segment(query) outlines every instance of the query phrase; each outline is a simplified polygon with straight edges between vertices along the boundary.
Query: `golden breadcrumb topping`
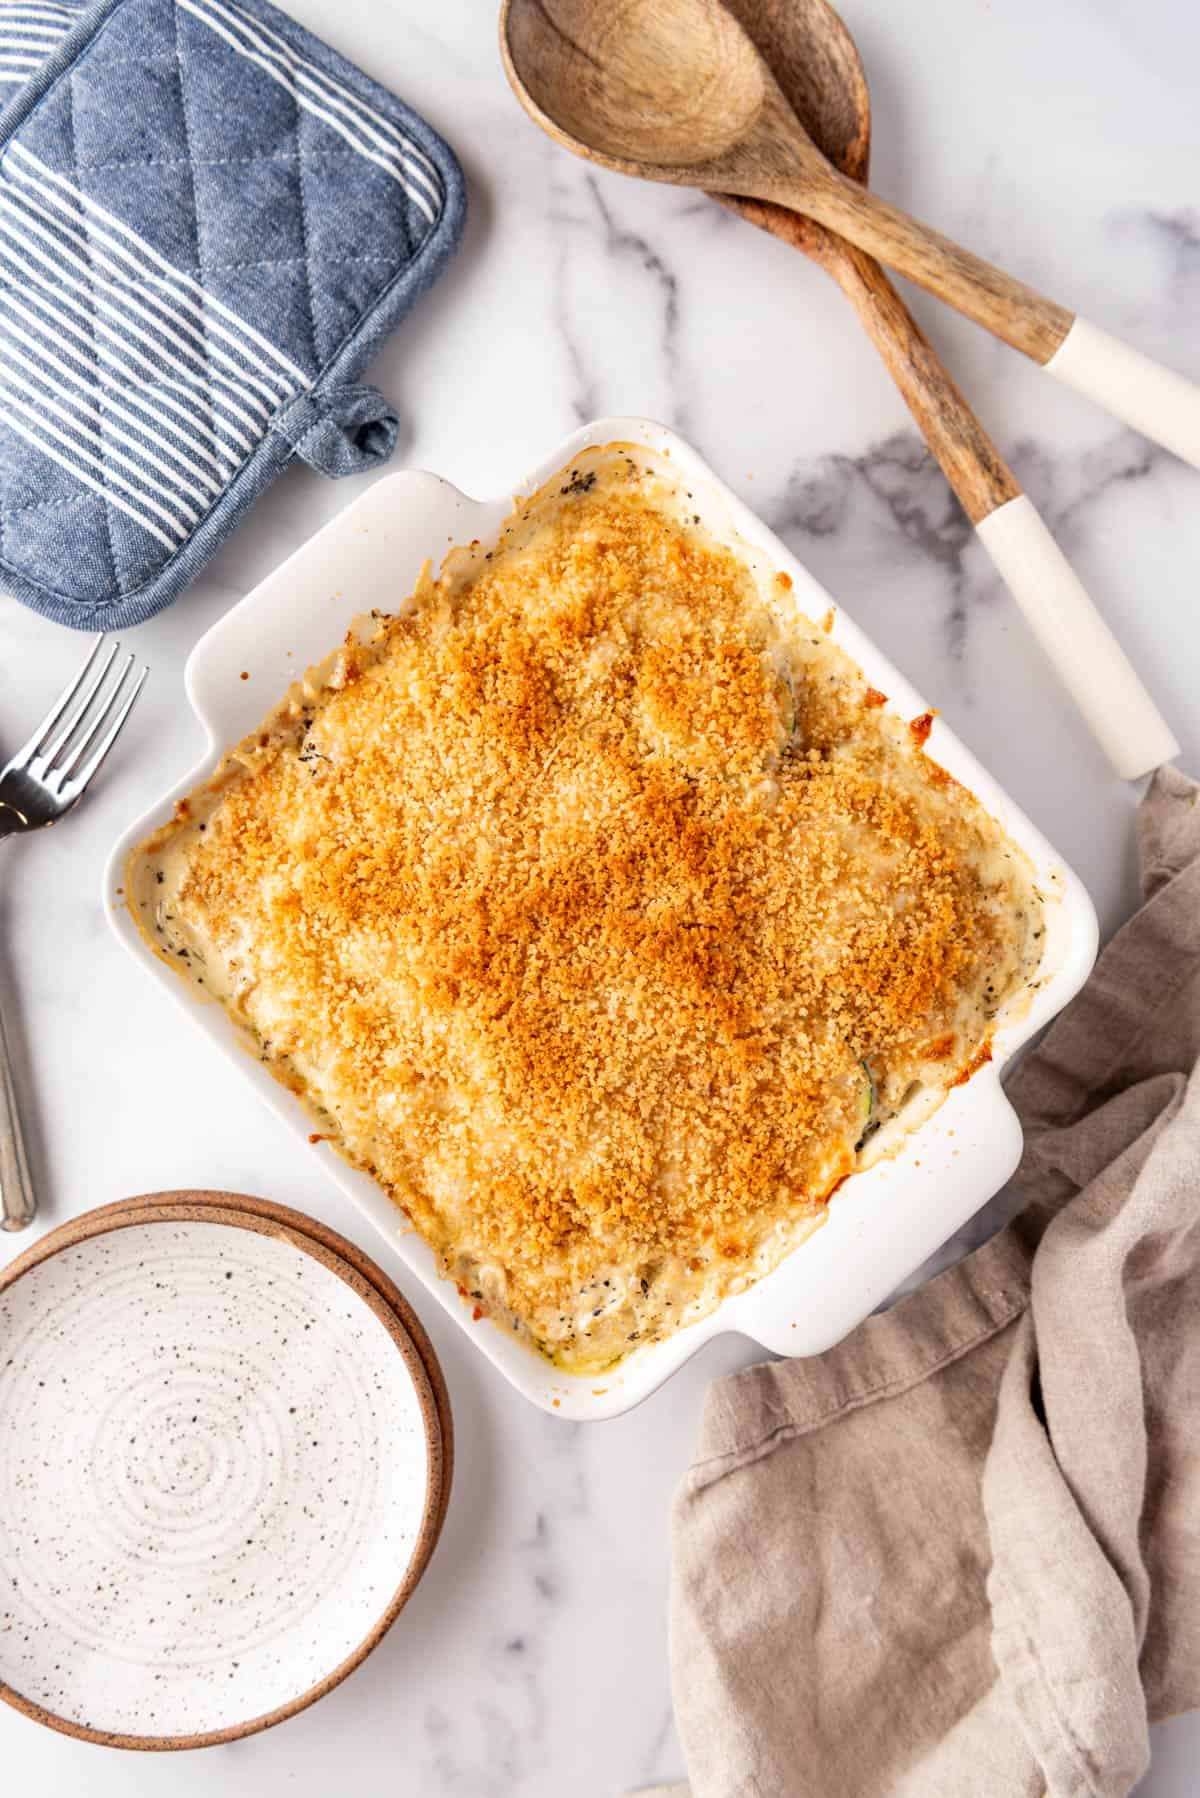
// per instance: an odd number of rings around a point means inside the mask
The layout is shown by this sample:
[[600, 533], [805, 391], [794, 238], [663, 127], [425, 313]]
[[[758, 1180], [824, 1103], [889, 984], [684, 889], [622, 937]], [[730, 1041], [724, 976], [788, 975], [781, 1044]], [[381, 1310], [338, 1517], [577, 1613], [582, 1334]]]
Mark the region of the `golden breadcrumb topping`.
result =
[[349, 646], [326, 686], [299, 695], [217, 775], [212, 791], [148, 846], [167, 908], [159, 937], [231, 1004], [347, 1155], [383, 1183], [470, 1297], [570, 1367], [598, 1367], [699, 1313], [779, 1259], [858, 1161], [864, 1139], [920, 1082], [948, 1085], [986, 1046], [992, 1014], [1026, 968], [1041, 925], [1020, 858], [976, 802], [923, 755], [921, 720], [911, 732], [821, 628], [797, 613], [786, 576], [771, 584], [694, 520], [667, 467], [644, 451], [591, 452], [516, 518], [495, 553], [459, 555], [364, 647]]

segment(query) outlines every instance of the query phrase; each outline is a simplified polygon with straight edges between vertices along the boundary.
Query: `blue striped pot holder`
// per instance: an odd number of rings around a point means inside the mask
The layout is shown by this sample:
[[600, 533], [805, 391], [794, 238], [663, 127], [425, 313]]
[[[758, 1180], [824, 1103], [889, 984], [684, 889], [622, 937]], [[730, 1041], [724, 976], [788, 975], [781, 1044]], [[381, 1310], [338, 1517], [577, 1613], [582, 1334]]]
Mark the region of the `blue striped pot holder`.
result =
[[58, 0], [0, 0], [0, 113], [17, 92], [27, 84], [87, 9], [84, 3], [61, 4]]
[[385, 461], [395, 444], [398, 419], [383, 397], [356, 376], [454, 251], [465, 218], [465, 192], [459, 164], [443, 141], [400, 101], [262, 0], [110, 0], [84, 7], [43, 0], [0, 0], [0, 586], [54, 620], [91, 631], [143, 622], [177, 595], [228, 536], [253, 501], [295, 456], [331, 475], [351, 474]]

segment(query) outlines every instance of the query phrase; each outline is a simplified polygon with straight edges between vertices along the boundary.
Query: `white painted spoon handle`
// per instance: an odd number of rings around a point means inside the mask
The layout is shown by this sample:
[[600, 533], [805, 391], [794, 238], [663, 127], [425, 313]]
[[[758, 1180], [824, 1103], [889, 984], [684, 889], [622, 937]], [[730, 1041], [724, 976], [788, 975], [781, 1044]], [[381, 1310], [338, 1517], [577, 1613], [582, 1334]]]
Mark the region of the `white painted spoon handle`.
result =
[[1085, 395], [1158, 444], [1200, 469], [1200, 387], [1100, 329], [1081, 317], [1076, 317], [1063, 341], [1044, 366], [1061, 381]]
[[[1200, 389], [1180, 375], [1158, 365], [1044, 295], [963, 248], [824, 163], [779, 94], [777, 105], [787, 113], [774, 123], [785, 134], [792, 157], [785, 173], [766, 172], [751, 192], [799, 210], [945, 301], [1146, 435], [1200, 468]], [[738, 189], [739, 168], [728, 185]]]
[[1024, 493], [994, 510], [977, 525], [978, 533], [1000, 573], [1024, 613], [1033, 632], [1121, 778], [1131, 780], [1174, 758], [1180, 750], [1175, 737], [1029, 498]]

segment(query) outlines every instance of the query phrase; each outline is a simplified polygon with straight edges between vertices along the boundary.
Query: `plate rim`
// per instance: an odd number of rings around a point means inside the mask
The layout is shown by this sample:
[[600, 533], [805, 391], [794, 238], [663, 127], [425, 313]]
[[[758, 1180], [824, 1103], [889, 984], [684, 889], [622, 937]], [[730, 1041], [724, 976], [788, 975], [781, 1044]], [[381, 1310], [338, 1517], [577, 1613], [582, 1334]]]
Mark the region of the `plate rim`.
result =
[[274, 1709], [220, 1729], [183, 1735], [142, 1735], [104, 1729], [63, 1716], [18, 1691], [0, 1675], [0, 1700], [34, 1721], [76, 1739], [125, 1750], [170, 1752], [218, 1746], [263, 1732], [312, 1706], [347, 1678], [381, 1642], [408, 1601], [427, 1568], [446, 1516], [453, 1467], [452, 1432], [448, 1394], [432, 1343], [401, 1294], [364, 1253], [322, 1224], [270, 1201], [204, 1189], [143, 1194], [86, 1211], [51, 1230], [0, 1271], [0, 1297], [21, 1278], [69, 1248], [120, 1229], [163, 1223], [213, 1223], [284, 1241], [344, 1281], [384, 1327], [403, 1360], [417, 1395], [426, 1441], [426, 1489], [416, 1541], [400, 1581], [377, 1620], [350, 1653], [313, 1685]]

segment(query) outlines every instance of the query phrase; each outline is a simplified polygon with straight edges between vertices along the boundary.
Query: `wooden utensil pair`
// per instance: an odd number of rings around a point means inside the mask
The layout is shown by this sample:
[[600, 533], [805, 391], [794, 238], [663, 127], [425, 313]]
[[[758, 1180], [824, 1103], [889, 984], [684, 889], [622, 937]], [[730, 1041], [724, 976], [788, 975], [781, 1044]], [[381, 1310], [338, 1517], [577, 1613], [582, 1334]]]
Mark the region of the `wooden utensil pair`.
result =
[[1200, 391], [866, 191], [871, 105], [854, 40], [825, 0], [575, 0], [503, 0], [501, 48], [510, 82], [528, 113], [566, 148], [618, 172], [706, 189], [824, 266], [849, 296], [993, 560], [1119, 775], [1132, 779], [1178, 754], [1178, 743], [1061, 551], [876, 260], [881, 258], [1167, 447], [1200, 467]]

